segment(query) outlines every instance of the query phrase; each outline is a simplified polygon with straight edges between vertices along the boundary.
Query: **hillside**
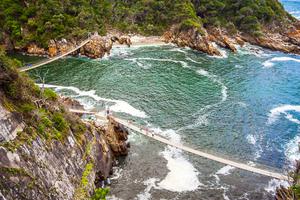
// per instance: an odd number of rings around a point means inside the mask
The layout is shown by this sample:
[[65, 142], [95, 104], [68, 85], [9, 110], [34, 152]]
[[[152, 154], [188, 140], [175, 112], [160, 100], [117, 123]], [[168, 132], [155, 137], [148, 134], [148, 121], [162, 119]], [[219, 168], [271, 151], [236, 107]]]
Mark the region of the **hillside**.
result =
[[90, 198], [95, 199], [101, 199], [109, 190], [100, 188], [112, 172], [112, 167], [117, 156], [127, 155], [128, 149], [126, 141], [128, 132], [118, 124], [110, 121], [106, 127], [97, 125], [91, 122], [82, 121], [79, 117], [68, 112], [68, 106], [81, 106], [71, 100], [60, 97], [50, 89], [39, 89], [27, 75], [19, 73], [16, 69], [17, 62], [6, 57], [4, 51], [0, 48], [0, 158], [0, 198], [9, 200], [18, 199], [71, 199], [81, 200]]
[[[125, 0], [96, 0], [88, 1], [82, 0], [70, 1], [58, 0], [46, 1], [38, 0], [34, 1], [12, 0], [4, 0], [0, 2], [0, 25], [1, 29], [0, 41], [5, 45], [7, 49], [22, 49], [33, 43], [43, 48], [47, 48], [50, 40], [63, 38], [77, 40], [83, 37], [86, 37], [88, 33], [97, 31], [100, 35], [104, 35], [111, 29], [118, 30], [126, 33], [130, 32], [145, 35], [161, 35], [173, 27], [182, 32], [193, 29], [203, 36], [215, 29], [225, 31], [227, 35], [233, 35], [246, 34], [258, 38], [262, 37], [267, 33], [272, 33], [287, 34], [283, 31], [296, 31], [294, 25], [297, 21], [284, 10], [281, 4], [276, 0], [249, 0], [245, 1], [227, 0], [145, 0], [133, 0], [129, 1]], [[243, 39], [258, 44], [261, 42], [252, 41], [248, 38]], [[297, 53], [299, 50], [285, 50]], [[299, 42], [297, 39], [297, 46]]]

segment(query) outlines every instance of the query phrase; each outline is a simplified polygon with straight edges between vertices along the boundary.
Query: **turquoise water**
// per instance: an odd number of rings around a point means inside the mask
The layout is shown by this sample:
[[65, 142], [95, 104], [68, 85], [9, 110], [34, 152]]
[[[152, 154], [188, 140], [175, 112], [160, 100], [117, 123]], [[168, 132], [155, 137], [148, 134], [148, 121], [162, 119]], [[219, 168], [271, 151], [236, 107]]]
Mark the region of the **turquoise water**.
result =
[[280, 1], [284, 6], [285, 9], [297, 18], [300, 19], [300, 1], [298, 0], [280, 0]]
[[[46, 83], [60, 93], [78, 99], [89, 109], [103, 110], [108, 105], [117, 116], [136, 120], [137, 124], [146, 126], [171, 140], [219, 155], [241, 161], [253, 163], [264, 168], [272, 168], [276, 171], [284, 171], [292, 162], [295, 157], [299, 157], [297, 144], [299, 132], [300, 116], [300, 57], [266, 50], [249, 45], [239, 49], [237, 54], [225, 51], [223, 57], [211, 57], [192, 50], [168, 45], [166, 46], [156, 46], [124, 48], [114, 48], [111, 56], [101, 60], [91, 60], [83, 58], [66, 58], [31, 72], [33, 77], [37, 74], [46, 76]], [[267, 178], [223, 166], [164, 146], [133, 133], [130, 138], [132, 145], [131, 154], [125, 159], [120, 161], [119, 179], [113, 179], [112, 193], [118, 198], [129, 199], [168, 198], [166, 199], [181, 198], [195, 199], [209, 195], [210, 199], [228, 198], [232, 199], [241, 198], [244, 194], [248, 198], [269, 199], [271, 194], [267, 190], [277, 183]]]
[[[271, 51], [249, 45], [239, 49], [236, 54], [223, 50], [223, 57], [213, 57], [188, 49], [167, 45], [163, 46], [150, 46], [114, 48], [111, 55], [101, 60], [92, 60], [84, 58], [65, 58], [30, 72], [32, 77], [44, 76], [48, 87], [55, 89], [58, 93], [72, 97], [84, 104], [86, 109], [103, 111], [108, 105], [115, 115], [129, 119], [134, 119], [136, 124], [146, 126], [150, 129], [174, 142], [183, 144], [224, 157], [280, 172], [286, 172], [293, 164], [294, 160], [300, 158], [298, 151], [300, 116], [300, 56]], [[271, 199], [275, 188], [281, 182], [268, 178], [235, 169], [182, 152], [173, 148], [167, 147], [137, 134], [130, 133], [131, 151], [127, 157], [119, 160], [119, 165], [114, 170], [110, 199], [242, 199]], [[283, 1], [286, 9], [299, 18], [299, 1]]]

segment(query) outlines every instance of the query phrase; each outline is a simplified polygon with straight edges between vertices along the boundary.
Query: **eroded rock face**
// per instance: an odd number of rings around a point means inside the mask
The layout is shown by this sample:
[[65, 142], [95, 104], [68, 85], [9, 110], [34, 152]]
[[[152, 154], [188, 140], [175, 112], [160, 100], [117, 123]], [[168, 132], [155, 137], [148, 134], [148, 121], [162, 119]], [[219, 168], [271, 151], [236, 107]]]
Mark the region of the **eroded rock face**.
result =
[[129, 148], [129, 144], [126, 142], [128, 138], [128, 130], [121, 124], [120, 124], [113, 119], [114, 118], [109, 117], [108, 127], [106, 132], [106, 136], [107, 140], [110, 145], [111, 148], [115, 155], [119, 156], [123, 156], [128, 154]]
[[[63, 142], [56, 140], [46, 141], [38, 136], [31, 141], [25, 142], [13, 152], [0, 142], [0, 199], [13, 200], [19, 199], [26, 200], [38, 199], [49, 200], [74, 200], [85, 199], [84, 195], [91, 196], [96, 187], [111, 174], [115, 156], [127, 154], [128, 150], [124, 145], [127, 138], [127, 131], [113, 122], [108, 130], [90, 123], [86, 123], [87, 130], [81, 137], [79, 141], [71, 131]], [[15, 140], [6, 135], [11, 135], [11, 131], [17, 127], [17, 123], [10, 119], [10, 113], [0, 106], [1, 119], [0, 124], [0, 138], [9, 138], [8, 140]], [[86, 183], [83, 184], [83, 177], [89, 166], [91, 168], [85, 176]]]
[[96, 35], [98, 36], [93, 36], [91, 41], [84, 46], [80, 49], [80, 54], [83, 55], [84, 55], [90, 58], [101, 58], [106, 54], [110, 55], [110, 51], [112, 48], [113, 43], [112, 40], [108, 37], [103, 37]]
[[21, 122], [21, 121], [20, 117], [16, 114], [9, 112], [0, 105], [0, 142], [8, 142], [12, 140], [17, 136], [17, 132], [22, 131], [24, 126]]
[[169, 42], [177, 44], [180, 47], [189, 47], [196, 50], [206, 53], [210, 55], [214, 55], [221, 56], [221, 54], [219, 50], [213, 45], [209, 38], [207, 34], [203, 35], [202, 35], [195, 29], [190, 29], [186, 31], [179, 31], [175, 29], [172, 30], [167, 32], [163, 35], [163, 37], [165, 42], [169, 43]]
[[35, 44], [32, 44], [27, 47], [27, 52], [28, 54], [37, 55], [45, 55], [46, 53], [45, 49], [39, 47]]

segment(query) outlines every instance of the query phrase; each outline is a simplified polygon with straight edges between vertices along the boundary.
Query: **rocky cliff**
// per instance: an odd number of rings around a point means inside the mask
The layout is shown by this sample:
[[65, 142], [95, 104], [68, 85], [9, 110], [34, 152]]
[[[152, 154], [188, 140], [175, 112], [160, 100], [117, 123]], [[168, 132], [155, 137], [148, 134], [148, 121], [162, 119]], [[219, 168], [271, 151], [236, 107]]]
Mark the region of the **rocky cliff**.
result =
[[[120, 132], [125, 136], [119, 141], [120, 130], [118, 129], [119, 125], [115, 124], [108, 129], [102, 127], [98, 127], [92, 124], [86, 123], [87, 129], [79, 141], [71, 130], [68, 135], [65, 141], [54, 140], [48, 141], [38, 136], [33, 140], [25, 142], [13, 150], [9, 144], [21, 139], [16, 136], [21, 134], [22, 128], [18, 129], [17, 120], [6, 110], [0, 105], [0, 113], [7, 113], [2, 117], [0, 135], [2, 139], [0, 146], [0, 172], [1, 176], [0, 183], [0, 197], [3, 196], [6, 200], [27, 199], [84, 199], [92, 195], [96, 187], [101, 186], [101, 181], [106, 180], [112, 172], [112, 167], [115, 156], [124, 155], [128, 153], [125, 137], [127, 138], [127, 131], [124, 129]], [[114, 129], [118, 130], [116, 133]]]
[[173, 43], [181, 47], [189, 47], [196, 50], [212, 55], [221, 56], [221, 52], [218, 50], [217, 46], [231, 50], [233, 52], [237, 51], [237, 46], [243, 46], [245, 42], [256, 45], [273, 50], [281, 51], [287, 53], [300, 54], [300, 25], [296, 23], [290, 27], [290, 28], [280, 32], [278, 30], [274, 31], [265, 29], [262, 35], [256, 36], [250, 35], [242, 32], [232, 33], [229, 32], [225, 29], [219, 28], [209, 28], [200, 30], [196, 28], [190, 28], [186, 30], [181, 30], [178, 26], [174, 26], [168, 31], [164, 33], [163, 38], [166, 43]]
[[[118, 43], [124, 45], [131, 46], [131, 41], [129, 37], [125, 35], [118, 35], [118, 36], [110, 34], [106, 36], [101, 36], [96, 33], [90, 37], [91, 41], [78, 50], [72, 53], [72, 55], [79, 55], [86, 56], [93, 59], [102, 58], [105, 54], [109, 55], [111, 50], [114, 43]], [[60, 40], [50, 40], [48, 44], [48, 48], [42, 48], [33, 43], [27, 46], [23, 51], [30, 55], [40, 55], [45, 56], [52, 57], [63, 54], [76, 47], [81, 42], [74, 39], [70, 40], [62, 39]]]
[[128, 131], [114, 121], [105, 126], [100, 126], [94, 123], [83, 121], [77, 116], [68, 112], [68, 108], [81, 108], [80, 104], [67, 98], [63, 99], [56, 95], [52, 90], [46, 89], [39, 89], [26, 75], [18, 73], [13, 66], [15, 64], [0, 51], [0, 199], [11, 200], [53, 199], [70, 200], [80, 200], [90, 198], [94, 193], [95, 189], [103, 185], [103, 181], [107, 179], [112, 172], [112, 168], [116, 156], [125, 155], [128, 153], [127, 137]]

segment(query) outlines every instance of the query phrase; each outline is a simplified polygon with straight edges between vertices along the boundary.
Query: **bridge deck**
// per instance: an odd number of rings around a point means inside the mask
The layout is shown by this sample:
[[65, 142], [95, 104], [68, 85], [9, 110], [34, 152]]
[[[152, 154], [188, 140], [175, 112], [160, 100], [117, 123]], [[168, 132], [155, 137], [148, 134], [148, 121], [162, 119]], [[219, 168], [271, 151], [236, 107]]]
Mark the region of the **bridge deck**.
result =
[[72, 49], [65, 53], [61, 55], [56, 56], [45, 61], [43, 61], [39, 63], [33, 64], [32, 66], [28, 66], [20, 68], [21, 73], [22, 72], [27, 71], [32, 69], [37, 68], [43, 65], [50, 63], [63, 57], [66, 56], [71, 53], [79, 49], [89, 42], [91, 40], [90, 38], [85, 40], [81, 43], [81, 44]]
[[[174, 143], [158, 135], [139, 127], [134, 125], [129, 121], [114, 117], [113, 118], [114, 120], [123, 125], [134, 131], [144, 135], [153, 139], [160, 142], [168, 145], [182, 150], [214, 161], [227, 165], [254, 173], [259, 174], [270, 177], [282, 180], [288, 180], [287, 176], [282, 174], [258, 168], [242, 163], [223, 158], [207, 153], [179, 144]], [[89, 112], [78, 110], [72, 110], [71, 108], [70, 112], [86, 114], [92, 114], [100, 117], [101, 118], [105, 118], [105, 116], [98, 114], [100, 113], [93, 112]]]

